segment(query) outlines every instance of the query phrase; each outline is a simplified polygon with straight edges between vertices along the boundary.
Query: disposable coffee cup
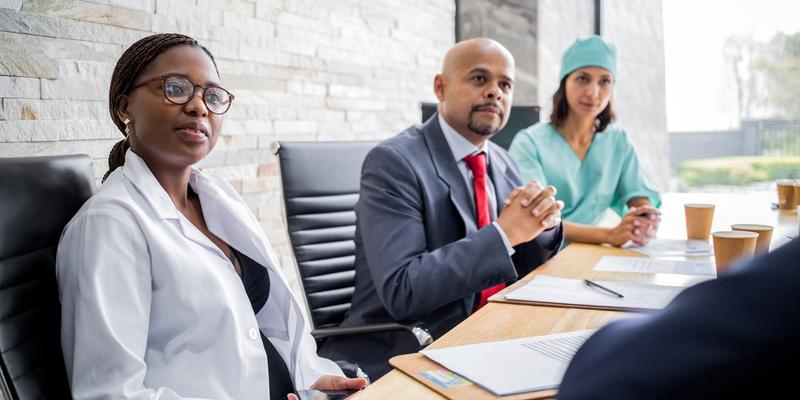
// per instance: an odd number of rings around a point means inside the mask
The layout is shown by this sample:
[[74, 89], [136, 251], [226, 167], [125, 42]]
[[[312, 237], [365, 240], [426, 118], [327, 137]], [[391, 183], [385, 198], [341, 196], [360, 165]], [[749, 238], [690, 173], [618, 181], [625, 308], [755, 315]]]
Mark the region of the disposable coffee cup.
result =
[[726, 270], [734, 263], [745, 258], [753, 257], [758, 237], [757, 233], [745, 231], [719, 231], [712, 233], [716, 266], [718, 275], [722, 273]]
[[795, 210], [798, 205], [798, 200], [795, 195], [796, 189], [797, 191], [794, 181], [790, 180], [781, 180], [776, 182], [779, 208], [785, 210]]
[[755, 251], [755, 254], [761, 254], [769, 251], [773, 231], [773, 227], [768, 225], [752, 224], [735, 224], [730, 226], [733, 231], [744, 231], [753, 232], [758, 234]]
[[711, 230], [715, 205], [711, 204], [690, 203], [684, 205], [687, 234], [687, 238], [707, 241]]
[[790, 209], [794, 209], [800, 206], [800, 182], [795, 182], [794, 187], [794, 199], [793, 197], [794, 203], [794, 208]]

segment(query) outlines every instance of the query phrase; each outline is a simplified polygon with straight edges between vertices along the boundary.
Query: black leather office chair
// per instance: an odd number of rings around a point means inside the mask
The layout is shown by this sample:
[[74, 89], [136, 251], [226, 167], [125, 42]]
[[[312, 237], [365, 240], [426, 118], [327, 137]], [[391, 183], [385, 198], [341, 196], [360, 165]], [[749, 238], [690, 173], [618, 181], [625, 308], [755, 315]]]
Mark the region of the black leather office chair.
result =
[[60, 343], [60, 310], [56, 278], [54, 270], [56, 248], [62, 229], [93, 192], [95, 179], [90, 157], [83, 155], [48, 157], [0, 158], [0, 397], [16, 400], [51, 399], [70, 399], [70, 395]]
[[[540, 106], [512, 106], [511, 113], [508, 121], [505, 127], [491, 138], [492, 141], [504, 148], [508, 149], [515, 136], [520, 131], [540, 121]], [[430, 118], [437, 109], [437, 104], [433, 103], [421, 103], [421, 113], [423, 122]]]
[[377, 142], [275, 142], [272, 147], [279, 160], [287, 227], [309, 313], [313, 324], [312, 335], [318, 340], [332, 336], [395, 330], [407, 330], [416, 337], [421, 347], [428, 344], [433, 340], [422, 324], [408, 324], [387, 323], [343, 328], [338, 327], [347, 314], [354, 289], [355, 233], [356, 218], [354, 209], [359, 193], [361, 166], [368, 152], [375, 146]]

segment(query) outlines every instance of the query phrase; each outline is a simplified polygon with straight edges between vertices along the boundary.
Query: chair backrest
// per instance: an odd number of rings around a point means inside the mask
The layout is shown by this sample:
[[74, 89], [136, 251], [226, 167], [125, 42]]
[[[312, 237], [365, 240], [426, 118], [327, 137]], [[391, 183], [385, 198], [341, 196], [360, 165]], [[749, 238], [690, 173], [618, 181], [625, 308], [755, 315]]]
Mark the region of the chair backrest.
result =
[[359, 196], [360, 178], [362, 164], [367, 154], [378, 142], [278, 142], [274, 145], [279, 162], [288, 231], [309, 313], [315, 329], [338, 326], [343, 320], [349, 308], [354, 289], [355, 233], [356, 218], [354, 208]]
[[[505, 127], [491, 138], [492, 141], [504, 148], [508, 149], [515, 136], [519, 131], [539, 122], [540, 118], [540, 106], [512, 106], [511, 113], [508, 121]], [[437, 106], [435, 103], [421, 103], [422, 122], [426, 121], [436, 112]]]
[[70, 395], [60, 343], [60, 310], [56, 277], [54, 272], [56, 247], [63, 228], [93, 192], [95, 179], [91, 159], [84, 155], [47, 157], [0, 158], [0, 256], [0, 394], [14, 400], [43, 399], [70, 399]]

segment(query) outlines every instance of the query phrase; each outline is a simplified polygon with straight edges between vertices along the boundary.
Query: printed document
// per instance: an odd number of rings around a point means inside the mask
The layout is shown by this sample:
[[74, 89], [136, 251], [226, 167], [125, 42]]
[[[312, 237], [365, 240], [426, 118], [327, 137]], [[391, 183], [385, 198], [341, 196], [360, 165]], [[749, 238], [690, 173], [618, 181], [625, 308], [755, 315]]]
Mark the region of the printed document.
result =
[[713, 261], [679, 260], [669, 260], [652, 258], [636, 257], [612, 256], [604, 256], [593, 269], [597, 271], [646, 273], [655, 274], [660, 273], [690, 275], [701, 275], [716, 276], [716, 269]]
[[557, 388], [573, 355], [594, 330], [587, 330], [504, 341], [491, 342], [421, 351], [425, 356], [498, 396], [502, 396]]
[[608, 309], [617, 310], [640, 311], [658, 310], [663, 308], [686, 287], [680, 287], [628, 282], [610, 281], [596, 281], [594, 282], [623, 295], [625, 298], [620, 298], [588, 285], [581, 279], [573, 279], [542, 275], [537, 275], [529, 283], [504, 296], [506, 300], [519, 301], [546, 304]]
[[677, 256], [710, 256], [714, 254], [711, 246], [708, 242], [700, 240], [685, 240], [663, 239], [653, 239], [645, 246], [626, 246], [624, 248], [654, 257]]

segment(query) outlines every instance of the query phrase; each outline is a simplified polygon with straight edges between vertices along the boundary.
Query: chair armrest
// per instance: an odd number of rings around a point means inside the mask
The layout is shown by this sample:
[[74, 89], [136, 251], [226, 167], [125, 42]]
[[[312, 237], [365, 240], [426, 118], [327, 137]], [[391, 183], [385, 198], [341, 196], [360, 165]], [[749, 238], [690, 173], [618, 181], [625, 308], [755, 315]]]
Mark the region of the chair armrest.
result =
[[423, 323], [402, 324], [398, 323], [381, 323], [379, 324], [373, 324], [356, 326], [344, 327], [322, 328], [313, 330], [310, 334], [317, 340], [329, 337], [336, 336], [359, 334], [388, 331], [404, 330], [415, 336], [421, 348], [422, 348], [432, 343], [433, 339]]
[[9, 388], [10, 383], [5, 380], [7, 379], [10, 381], [10, 377], [7, 377], [1, 370], [0, 373], [0, 399], [12, 399]]

